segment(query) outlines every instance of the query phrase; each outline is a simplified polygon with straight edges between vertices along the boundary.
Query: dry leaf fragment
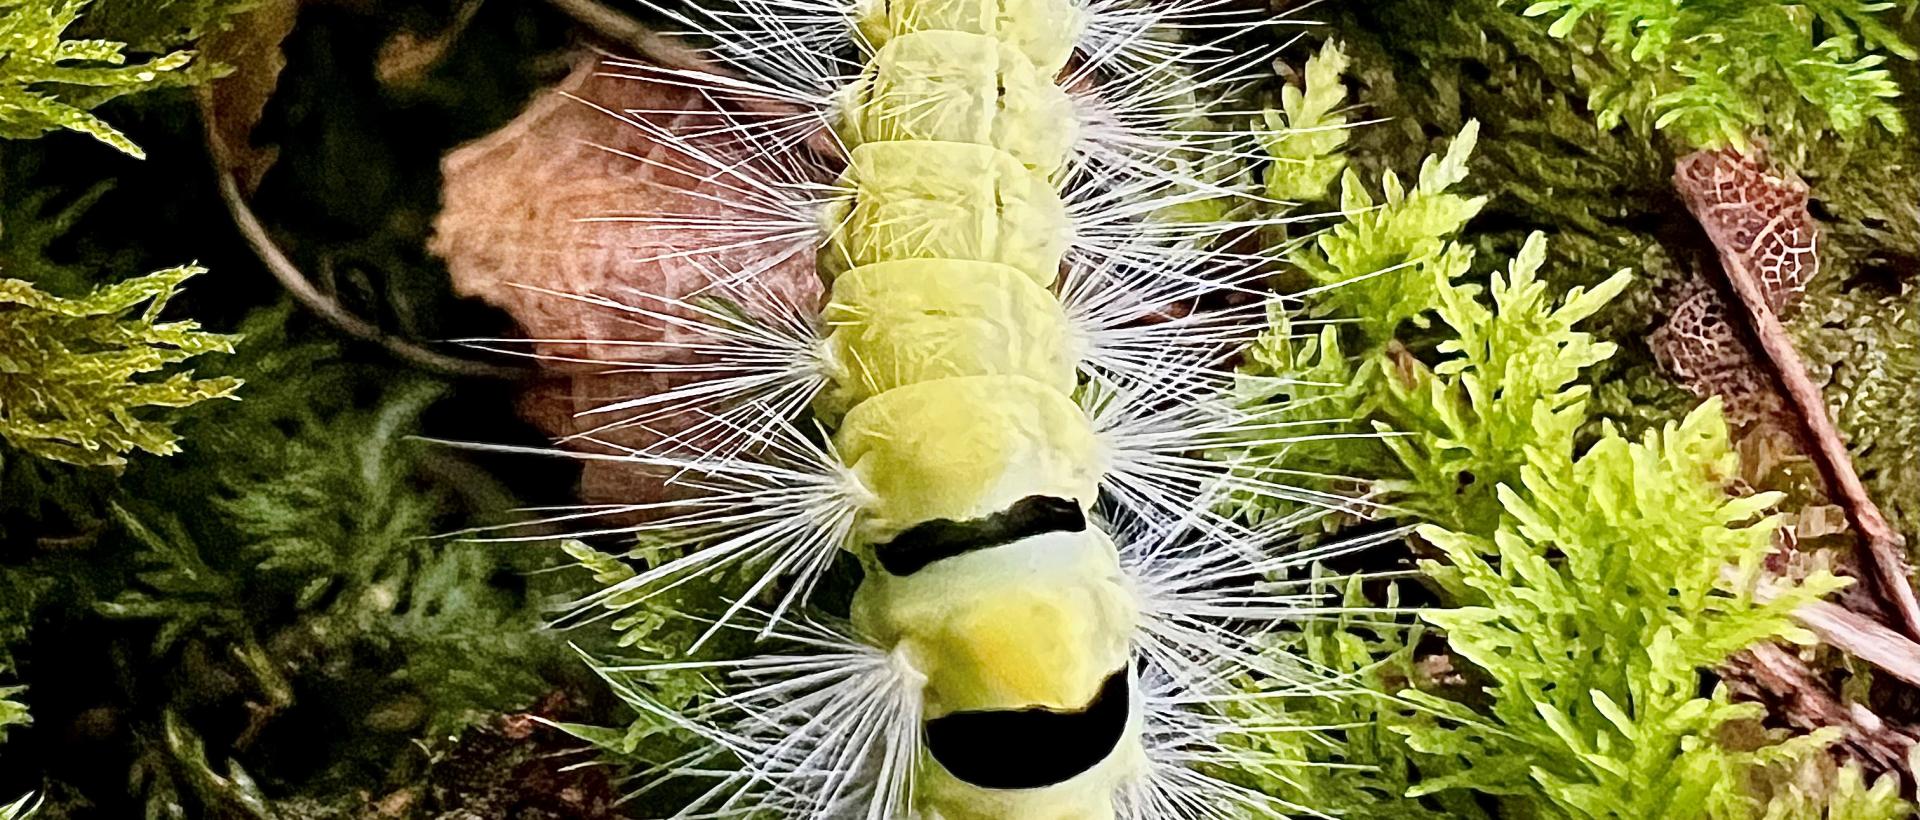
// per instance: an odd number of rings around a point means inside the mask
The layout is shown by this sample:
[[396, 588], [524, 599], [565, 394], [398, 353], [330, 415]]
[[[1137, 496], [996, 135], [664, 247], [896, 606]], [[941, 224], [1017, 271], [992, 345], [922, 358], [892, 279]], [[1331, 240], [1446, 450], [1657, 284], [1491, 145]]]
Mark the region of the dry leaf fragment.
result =
[[1776, 314], [1792, 305], [1817, 270], [1818, 227], [1807, 207], [1807, 187], [1795, 178], [1771, 170], [1761, 149], [1743, 155], [1729, 150], [1699, 151], [1678, 161], [1674, 178], [1676, 188], [1718, 252], [1721, 274], [1732, 298], [1723, 299], [1712, 289], [1714, 303], [1674, 317], [1687, 324], [1664, 326], [1653, 342], [1696, 390], [1716, 392], [1747, 390], [1759, 383], [1796, 430], [1801, 448], [1820, 472], [1827, 497], [1843, 508], [1858, 545], [1855, 556], [1883, 605], [1879, 614], [1910, 638], [1920, 639], [1920, 598], [1913, 589], [1902, 537], [1892, 529], [1865, 489], [1818, 389]]
[[[1773, 171], [1761, 146], [1744, 155], [1731, 150], [1701, 151], [1682, 159], [1676, 169], [1675, 186], [1720, 253], [1737, 255], [1750, 267], [1770, 309], [1777, 313], [1791, 309], [1819, 269], [1817, 225], [1808, 209], [1809, 188], [1798, 178]], [[1657, 359], [1684, 386], [1699, 396], [1721, 395], [1729, 422], [1737, 426], [1780, 415], [1781, 401], [1765, 370], [1754, 361], [1719, 289], [1710, 280], [1696, 275], [1681, 291], [1666, 323], [1654, 332], [1650, 343]]]
[[234, 20], [229, 28], [210, 34], [200, 45], [208, 60], [231, 67], [232, 72], [200, 88], [199, 99], [212, 149], [222, 154], [222, 165], [234, 173], [244, 194], [252, 194], [278, 155], [275, 146], [256, 146], [250, 138], [278, 84], [280, 74], [287, 64], [281, 45], [294, 28], [301, 0], [265, 0]]
[[[654, 394], [670, 386], [660, 374], [623, 371], [622, 364], [661, 360], [662, 350], [616, 343], [686, 341], [686, 332], [565, 296], [602, 297], [631, 305], [639, 293], [678, 300], [710, 284], [715, 270], [742, 270], [771, 263], [755, 280], [780, 298], [816, 305], [822, 295], [811, 252], [770, 260], [771, 253], [755, 246], [724, 253], [675, 256], [704, 244], [697, 238], [636, 222], [594, 221], [595, 217], [673, 213], [726, 214], [726, 190], [699, 175], [674, 171], [685, 159], [623, 118], [636, 111], [709, 111], [698, 94], [675, 86], [601, 74], [597, 55], [582, 54], [570, 76], [499, 131], [450, 153], [443, 161], [443, 208], [430, 248], [446, 260], [457, 291], [503, 308], [518, 322], [552, 378], [527, 398], [526, 414], [548, 432], [582, 448], [612, 453], [657, 441], [658, 427], [607, 427], [615, 420], [592, 411], [615, 401]], [[658, 480], [617, 462], [587, 462], [582, 491], [587, 500], [632, 502], [658, 496]], [[682, 130], [704, 118], [685, 112], [657, 124]]]

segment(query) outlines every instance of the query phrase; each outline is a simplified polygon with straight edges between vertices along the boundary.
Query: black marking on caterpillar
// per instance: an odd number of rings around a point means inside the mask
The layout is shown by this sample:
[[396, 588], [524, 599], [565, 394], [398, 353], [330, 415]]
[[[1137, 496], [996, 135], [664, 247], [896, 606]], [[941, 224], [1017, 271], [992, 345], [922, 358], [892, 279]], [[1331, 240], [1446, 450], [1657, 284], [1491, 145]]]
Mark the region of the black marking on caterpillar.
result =
[[935, 562], [1007, 544], [1028, 537], [1050, 532], [1081, 532], [1087, 527], [1086, 516], [1079, 503], [1072, 499], [1036, 495], [1023, 498], [1001, 511], [979, 518], [963, 521], [936, 519], [917, 524], [888, 541], [874, 545], [875, 558], [888, 573], [900, 576], [910, 575]]
[[1060, 711], [1041, 709], [959, 712], [926, 722], [927, 747], [933, 758], [959, 778], [974, 785], [991, 789], [1035, 789], [1062, 783], [1092, 768], [1109, 754], [1125, 733], [1129, 716], [1129, 671], [1122, 669], [1109, 676], [1093, 702], [1084, 710]]

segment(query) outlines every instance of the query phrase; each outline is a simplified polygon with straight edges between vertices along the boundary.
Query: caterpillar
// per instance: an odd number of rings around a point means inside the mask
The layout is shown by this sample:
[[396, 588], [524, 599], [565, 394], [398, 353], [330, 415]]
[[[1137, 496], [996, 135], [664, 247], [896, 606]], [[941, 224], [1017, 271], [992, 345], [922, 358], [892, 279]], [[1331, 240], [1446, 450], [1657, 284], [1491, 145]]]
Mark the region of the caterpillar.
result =
[[[669, 149], [669, 158], [621, 154], [691, 186], [697, 208], [601, 216], [673, 239], [645, 260], [683, 259], [709, 272], [700, 294], [547, 294], [663, 329], [674, 363], [620, 365], [678, 378], [670, 388], [602, 405], [587, 441], [616, 429], [658, 429], [655, 443], [592, 456], [666, 472], [677, 497], [589, 510], [643, 519], [599, 531], [639, 534], [670, 557], [578, 602], [582, 620], [726, 571], [751, 577], [700, 638], [749, 629], [765, 653], [605, 668], [620, 675], [696, 667], [724, 678], [724, 694], [684, 711], [626, 692], [654, 716], [704, 741], [704, 749], [663, 768], [662, 775], [710, 780], [679, 816], [928, 818], [932, 820], [1244, 817], [1315, 813], [1248, 785], [1236, 772], [1270, 774], [1288, 765], [1252, 741], [1264, 733], [1312, 730], [1239, 708], [1258, 699], [1337, 695], [1342, 681], [1274, 649], [1272, 635], [1293, 621], [1337, 610], [1298, 568], [1395, 536], [1394, 532], [1301, 550], [1288, 535], [1304, 518], [1351, 501], [1289, 486], [1284, 476], [1212, 462], [1199, 454], [1218, 444], [1339, 436], [1338, 423], [1280, 404], [1244, 411], [1232, 401], [1231, 357], [1284, 304], [1263, 285], [1272, 251], [1245, 238], [1287, 220], [1248, 187], [1257, 132], [1207, 120], [1265, 72], [1276, 50], [1228, 48], [1228, 41], [1273, 22], [1217, 0], [1149, 4], [1120, 0], [728, 0], [722, 6], [654, 7], [698, 44], [683, 65], [608, 58], [607, 74], [692, 89], [708, 104], [697, 111], [600, 110]], [[1215, 509], [1231, 493], [1258, 493], [1298, 501], [1303, 513], [1249, 527]], [[857, 558], [861, 579], [845, 614], [828, 615], [811, 601], [841, 555]], [[823, 308], [767, 285], [766, 270], [810, 259], [827, 291]]]

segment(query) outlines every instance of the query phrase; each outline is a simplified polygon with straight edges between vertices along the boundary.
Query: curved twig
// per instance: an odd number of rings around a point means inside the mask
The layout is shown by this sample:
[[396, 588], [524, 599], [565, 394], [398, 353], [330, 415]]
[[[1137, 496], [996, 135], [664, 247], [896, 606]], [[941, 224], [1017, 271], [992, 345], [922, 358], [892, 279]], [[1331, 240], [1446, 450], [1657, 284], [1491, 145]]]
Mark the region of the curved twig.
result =
[[512, 367], [466, 359], [437, 352], [387, 333], [373, 324], [350, 313], [315, 287], [274, 242], [240, 193], [238, 180], [230, 170], [221, 167], [218, 171], [220, 193], [240, 232], [276, 279], [305, 307], [341, 331], [355, 338], [378, 345], [403, 361], [450, 376], [514, 379], [529, 378], [537, 373], [532, 369]]
[[245, 198], [232, 156], [220, 137], [214, 112], [203, 95], [201, 108], [204, 126], [204, 137], [215, 171], [220, 195], [241, 234], [273, 275], [297, 301], [340, 331], [357, 339], [378, 345], [402, 361], [445, 375], [510, 379], [523, 379], [538, 375], [536, 370], [471, 360], [434, 351], [410, 341], [393, 336], [372, 323], [352, 314], [314, 286], [273, 240]]
[[546, 0], [549, 4], [608, 42], [632, 48], [645, 57], [659, 64], [673, 68], [700, 70], [710, 70], [715, 68], [684, 44], [657, 32], [634, 18], [614, 10], [597, 0]]

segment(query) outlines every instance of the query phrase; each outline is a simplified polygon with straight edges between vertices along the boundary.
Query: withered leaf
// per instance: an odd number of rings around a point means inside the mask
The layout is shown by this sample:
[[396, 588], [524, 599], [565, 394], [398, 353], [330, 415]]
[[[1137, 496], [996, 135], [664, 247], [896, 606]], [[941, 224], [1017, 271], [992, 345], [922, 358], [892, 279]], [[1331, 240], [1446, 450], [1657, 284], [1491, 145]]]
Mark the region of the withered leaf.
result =
[[206, 121], [209, 141], [221, 168], [234, 174], [242, 191], [251, 195], [278, 155], [274, 146], [258, 146], [252, 140], [252, 134], [275, 90], [286, 63], [281, 44], [293, 30], [302, 0], [266, 0], [239, 17], [226, 29], [212, 33], [200, 44], [207, 59], [231, 68], [230, 73], [200, 88], [199, 104]]
[[[597, 55], [581, 54], [571, 75], [500, 130], [448, 154], [443, 161], [443, 206], [430, 248], [447, 262], [457, 292], [482, 299], [507, 311], [518, 322], [551, 378], [528, 395], [524, 412], [543, 429], [581, 448], [617, 451], [656, 442], [662, 425], [607, 427], [617, 420], [592, 412], [610, 403], [657, 393], [672, 384], [662, 375], [624, 370], [621, 365], [686, 355], [681, 351], [616, 343], [685, 341], [689, 332], [555, 293], [632, 303], [636, 293], [679, 300], [711, 283], [715, 269], [739, 270], [768, 265], [770, 252], [758, 246], [708, 254], [676, 255], [705, 245], [699, 237], [632, 222], [595, 220], [610, 215], [727, 214], [727, 190], [699, 176], [675, 171], [684, 157], [623, 118], [623, 111], [686, 111], [657, 121], [664, 128], [684, 128], [708, 110], [699, 95], [683, 88], [601, 73]], [[589, 501], [633, 501], [658, 495], [658, 480], [617, 462], [586, 463], [582, 494]], [[821, 291], [810, 250], [780, 259], [757, 275], [757, 282], [779, 298], [816, 304]]]
[[[1773, 312], [1790, 309], [1819, 270], [1817, 225], [1808, 209], [1809, 189], [1800, 179], [1773, 169], [1762, 146], [1756, 145], [1745, 154], [1729, 149], [1698, 152], [1682, 159], [1676, 167], [1675, 186], [1724, 261], [1728, 275], [1750, 270]], [[1679, 295], [1667, 321], [1652, 335], [1651, 348], [1662, 365], [1694, 394], [1723, 396], [1730, 423], [1745, 424], [1775, 416], [1783, 409], [1766, 373], [1755, 363], [1718, 288], [1698, 276]]]

